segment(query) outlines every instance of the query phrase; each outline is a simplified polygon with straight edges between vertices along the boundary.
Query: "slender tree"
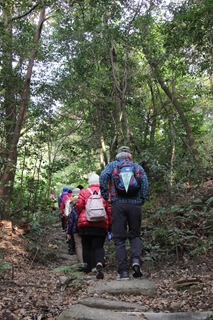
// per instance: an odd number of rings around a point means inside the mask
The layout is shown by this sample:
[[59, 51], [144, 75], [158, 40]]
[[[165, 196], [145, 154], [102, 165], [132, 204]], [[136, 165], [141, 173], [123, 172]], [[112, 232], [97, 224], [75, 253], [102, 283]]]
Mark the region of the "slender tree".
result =
[[4, 134], [0, 151], [3, 161], [1, 169], [0, 184], [1, 212], [1, 218], [9, 218], [11, 195], [15, 176], [17, 159], [17, 148], [20, 137], [29, 100], [30, 84], [34, 62], [37, 54], [43, 24], [45, 20], [45, 9], [44, 7], [40, 9], [38, 23], [34, 38], [34, 42], [31, 47], [28, 60], [28, 65], [26, 68], [26, 73], [21, 90], [15, 92], [15, 87], [17, 87], [17, 82], [15, 85], [15, 74], [17, 71], [13, 69], [13, 56], [15, 53], [13, 50], [13, 34], [15, 27], [13, 26], [13, 22], [23, 18], [29, 14], [37, 6], [34, 6], [31, 10], [17, 16], [13, 16], [16, 12], [15, 7], [9, 2], [4, 6], [2, 7], [3, 13], [4, 32], [2, 41], [4, 45], [2, 53], [3, 55], [3, 67], [2, 71], [3, 81], [4, 99], [3, 108], [4, 120], [2, 130]]

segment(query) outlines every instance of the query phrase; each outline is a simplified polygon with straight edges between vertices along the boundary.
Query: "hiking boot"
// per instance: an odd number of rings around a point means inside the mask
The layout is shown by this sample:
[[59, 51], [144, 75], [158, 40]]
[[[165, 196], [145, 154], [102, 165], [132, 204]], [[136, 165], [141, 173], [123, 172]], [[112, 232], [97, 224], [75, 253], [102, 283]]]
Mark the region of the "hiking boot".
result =
[[96, 268], [97, 272], [98, 272], [96, 276], [97, 279], [104, 279], [103, 269], [103, 265], [100, 261], [98, 264], [97, 262]]
[[68, 249], [69, 254], [71, 255], [75, 255], [76, 254], [75, 251], [71, 250], [73, 249]]
[[129, 279], [129, 273], [126, 271], [122, 272], [120, 275], [119, 273], [116, 279], [118, 281], [130, 280]]
[[133, 276], [134, 278], [138, 278], [142, 277], [143, 273], [142, 275], [142, 271], [139, 264], [138, 263], [134, 263], [132, 266], [133, 270]]

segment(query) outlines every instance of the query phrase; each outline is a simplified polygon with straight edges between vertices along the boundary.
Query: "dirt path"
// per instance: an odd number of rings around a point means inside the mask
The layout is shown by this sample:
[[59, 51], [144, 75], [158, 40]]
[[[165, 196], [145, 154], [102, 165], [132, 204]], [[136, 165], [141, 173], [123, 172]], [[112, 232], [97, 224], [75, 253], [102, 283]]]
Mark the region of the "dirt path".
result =
[[[12, 263], [13, 268], [4, 272], [4, 276], [0, 276], [0, 319], [4, 320], [55, 320], [60, 315], [62, 311], [77, 303], [78, 301], [89, 297], [88, 289], [94, 286], [97, 281], [95, 277], [89, 280], [83, 278], [82, 273], [76, 272], [76, 268], [72, 273], [73, 279], [68, 286], [61, 283], [61, 277], [66, 277], [71, 275], [63, 272], [54, 272], [54, 269], [63, 266], [68, 266], [76, 263], [76, 256], [72, 256], [68, 255], [67, 245], [65, 242], [65, 235], [62, 231], [58, 222], [47, 228], [44, 234], [39, 234], [32, 238], [27, 237], [28, 241], [22, 236], [0, 232], [0, 248], [3, 252], [4, 260]], [[99, 298], [133, 303], [144, 306], [144, 312], [170, 312], [207, 311], [213, 309], [213, 278], [212, 257], [208, 256], [199, 262], [187, 261], [167, 267], [166, 265], [153, 267], [148, 273], [144, 272], [144, 277], [152, 281], [157, 287], [156, 297], [135, 296], [131, 296], [124, 294], [117, 296], [113, 296], [106, 293], [100, 295]], [[114, 252], [113, 243], [107, 242], [105, 246], [106, 261], [105, 276], [105, 280], [109, 281], [115, 279], [117, 274], [116, 267], [116, 261]]]

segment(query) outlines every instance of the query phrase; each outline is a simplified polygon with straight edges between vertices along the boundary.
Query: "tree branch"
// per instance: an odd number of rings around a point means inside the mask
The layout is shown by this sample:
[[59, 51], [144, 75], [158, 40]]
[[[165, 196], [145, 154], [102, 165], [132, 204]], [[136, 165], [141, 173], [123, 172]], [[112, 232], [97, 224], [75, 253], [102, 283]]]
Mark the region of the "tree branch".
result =
[[11, 21], [14, 21], [22, 18], [26, 16], [32, 12], [38, 5], [37, 3], [36, 5], [35, 5], [27, 12], [19, 16], [12, 18]]

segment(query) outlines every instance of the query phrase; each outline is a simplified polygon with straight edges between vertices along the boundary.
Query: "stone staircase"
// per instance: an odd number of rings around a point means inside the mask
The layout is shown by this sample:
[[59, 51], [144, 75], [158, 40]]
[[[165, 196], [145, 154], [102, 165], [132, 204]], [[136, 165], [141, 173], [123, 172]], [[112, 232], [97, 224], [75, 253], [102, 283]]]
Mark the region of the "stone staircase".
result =
[[[88, 287], [88, 296], [89, 298], [81, 300], [70, 308], [63, 311], [59, 317], [55, 320], [125, 320], [135, 320], [139, 319], [154, 320], [213, 320], [213, 311], [201, 312], [189, 312], [167, 313], [159, 312], [161, 313], [144, 312], [144, 306], [134, 303], [122, 302], [117, 299], [113, 300], [98, 298], [105, 293], [115, 296], [122, 295], [142, 295], [151, 297], [155, 297], [156, 291], [157, 289], [154, 283], [147, 279], [139, 279], [141, 280], [131, 279], [127, 281], [122, 281], [110, 280], [112, 281], [103, 280], [95, 281], [97, 280], [89, 279], [90, 284]], [[70, 265], [78, 263], [76, 255], [70, 255], [68, 252], [68, 246], [65, 240], [65, 233], [60, 234], [56, 240], [61, 242], [60, 251], [60, 255], [64, 262], [63, 265]]]

